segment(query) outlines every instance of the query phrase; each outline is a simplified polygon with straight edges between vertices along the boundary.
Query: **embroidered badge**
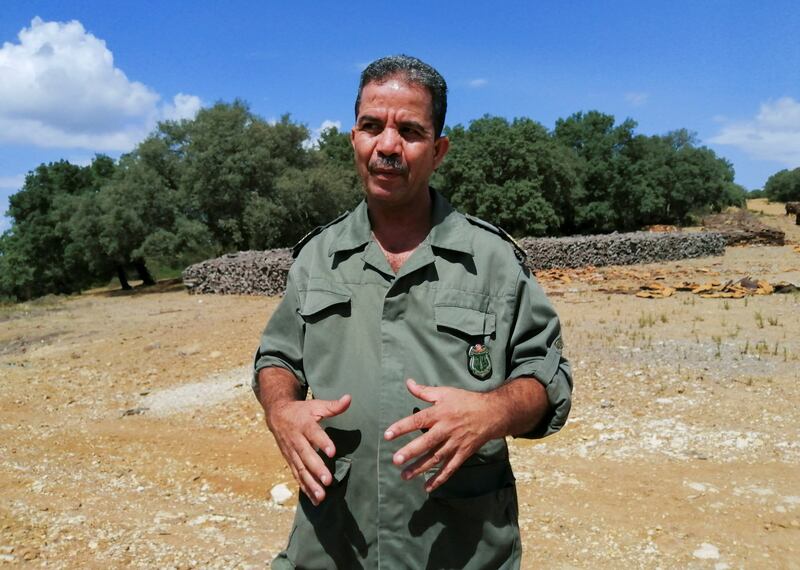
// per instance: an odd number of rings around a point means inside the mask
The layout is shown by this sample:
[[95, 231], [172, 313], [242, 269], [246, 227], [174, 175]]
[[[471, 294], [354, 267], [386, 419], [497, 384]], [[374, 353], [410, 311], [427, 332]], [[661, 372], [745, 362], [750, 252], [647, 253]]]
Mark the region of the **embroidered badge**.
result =
[[469, 347], [468, 356], [468, 369], [473, 376], [478, 379], [483, 380], [491, 376], [492, 370], [491, 358], [487, 347], [481, 344], [476, 344]]

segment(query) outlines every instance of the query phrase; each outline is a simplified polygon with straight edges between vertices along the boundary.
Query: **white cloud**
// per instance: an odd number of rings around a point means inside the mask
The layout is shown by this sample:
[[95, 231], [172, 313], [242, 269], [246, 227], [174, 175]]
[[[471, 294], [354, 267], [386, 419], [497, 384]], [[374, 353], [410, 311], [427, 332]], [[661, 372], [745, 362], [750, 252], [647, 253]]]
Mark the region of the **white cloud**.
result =
[[649, 97], [649, 94], [644, 92], [627, 92], [624, 96], [626, 101], [634, 106], [640, 106], [646, 103]]
[[481, 88], [487, 85], [488, 84], [488, 80], [484, 78], [476, 78], [469, 81], [468, 82], [468, 86], [472, 88]]
[[776, 100], [770, 100], [761, 104], [758, 114], [753, 119], [727, 122], [718, 134], [709, 140], [709, 142], [722, 145], [731, 145], [743, 151], [754, 159], [770, 160], [782, 163], [788, 167], [800, 167], [800, 103], [791, 97], [783, 97]]
[[183, 119], [193, 119], [202, 106], [201, 100], [197, 96], [180, 93], [175, 95], [171, 104], [164, 104], [162, 112], [164, 119], [177, 121]]
[[200, 101], [197, 97], [180, 93], [169, 103], [162, 102], [159, 94], [141, 82], [129, 80], [125, 73], [114, 65], [113, 55], [103, 40], [87, 32], [79, 21], [61, 22], [45, 22], [36, 16], [28, 27], [18, 33], [19, 43], [4, 42], [0, 51], [0, 142], [32, 145], [46, 147], [82, 148], [100, 151], [128, 151], [153, 128], [158, 120], [190, 117], [200, 108]]
[[325, 119], [318, 128], [313, 129], [312, 128], [308, 139], [303, 143], [305, 148], [312, 148], [317, 146], [320, 137], [327, 129], [335, 128], [341, 132], [342, 126], [341, 121], [334, 121]]

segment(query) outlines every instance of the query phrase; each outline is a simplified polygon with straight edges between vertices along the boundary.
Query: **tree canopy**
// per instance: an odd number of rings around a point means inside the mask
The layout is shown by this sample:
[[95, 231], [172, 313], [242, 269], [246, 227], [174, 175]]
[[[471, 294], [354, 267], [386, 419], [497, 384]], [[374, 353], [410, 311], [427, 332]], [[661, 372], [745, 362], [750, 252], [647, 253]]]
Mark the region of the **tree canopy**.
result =
[[[99, 154], [87, 167], [62, 161], [41, 165], [29, 173], [22, 188], [11, 199], [12, 228], [0, 236], [0, 298], [25, 299], [49, 293], [72, 293], [117, 276], [125, 286], [127, 271], [135, 270], [146, 283], [152, 280], [147, 264], [177, 268], [230, 251], [292, 246], [304, 233], [355, 206], [362, 196], [348, 133], [327, 129], [311, 144], [308, 129], [285, 115], [273, 123], [259, 117], [241, 100], [202, 109], [193, 120], [163, 122], [132, 151], [115, 160]], [[655, 137], [635, 134], [636, 122], [628, 119], [618, 124], [613, 116], [591, 110], [558, 120], [552, 132], [530, 118], [481, 117], [465, 126], [456, 125], [445, 130], [451, 141], [450, 152], [432, 181], [460, 210], [483, 218], [520, 237], [633, 230], [655, 223], [681, 224], [689, 222], [694, 214], [744, 202], [744, 190], [733, 182], [733, 168], [683, 129]], [[765, 190], [781, 197], [798, 191], [799, 169], [775, 174]]]
[[792, 170], [784, 169], [771, 176], [767, 181], [764, 187], [764, 192], [767, 198], [771, 201], [787, 202], [790, 201], [800, 201], [800, 168], [796, 168]]

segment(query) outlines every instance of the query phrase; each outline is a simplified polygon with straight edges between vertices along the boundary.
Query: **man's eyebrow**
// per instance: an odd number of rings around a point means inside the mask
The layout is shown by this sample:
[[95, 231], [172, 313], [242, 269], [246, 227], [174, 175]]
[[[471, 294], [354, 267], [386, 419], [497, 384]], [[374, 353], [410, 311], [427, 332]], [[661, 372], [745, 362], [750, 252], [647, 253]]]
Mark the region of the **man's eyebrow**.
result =
[[372, 122], [378, 122], [378, 123], [382, 122], [380, 118], [370, 115], [362, 115], [358, 117], [357, 123], [360, 124], [367, 121]]
[[399, 122], [401, 126], [408, 127], [424, 132], [428, 132], [430, 130], [424, 125], [416, 121], [410, 120], [402, 121]]

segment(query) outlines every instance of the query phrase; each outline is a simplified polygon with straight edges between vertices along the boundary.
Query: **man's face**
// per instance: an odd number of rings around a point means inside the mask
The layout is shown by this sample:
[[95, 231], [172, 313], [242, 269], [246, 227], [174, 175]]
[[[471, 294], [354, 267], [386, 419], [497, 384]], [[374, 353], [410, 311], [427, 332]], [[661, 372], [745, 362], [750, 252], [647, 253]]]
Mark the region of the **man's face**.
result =
[[356, 165], [363, 181], [368, 200], [381, 202], [392, 205], [407, 205], [419, 200], [426, 200], [429, 178], [445, 156], [449, 142], [445, 136], [435, 140], [431, 96], [427, 89], [419, 85], [405, 81], [403, 77], [394, 77], [380, 83], [373, 82], [363, 86], [356, 124], [351, 131], [351, 139], [355, 154]]

